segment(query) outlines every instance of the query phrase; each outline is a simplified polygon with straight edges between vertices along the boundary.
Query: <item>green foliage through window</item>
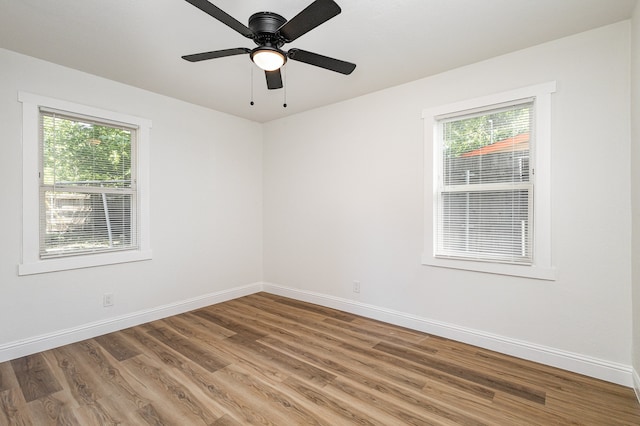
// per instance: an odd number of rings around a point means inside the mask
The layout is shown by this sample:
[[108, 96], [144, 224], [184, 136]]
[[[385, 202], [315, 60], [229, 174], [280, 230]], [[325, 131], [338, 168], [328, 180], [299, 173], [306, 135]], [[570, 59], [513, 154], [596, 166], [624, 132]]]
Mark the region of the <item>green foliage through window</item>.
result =
[[443, 125], [444, 135], [443, 145], [445, 157], [458, 157], [463, 154], [530, 131], [530, 121], [531, 105], [527, 105], [514, 109], [498, 110], [484, 113], [478, 116], [448, 121]]
[[131, 187], [131, 157], [132, 129], [114, 127], [57, 116], [53, 114], [42, 114], [43, 147], [43, 182], [47, 185], [74, 185], [112, 187]]

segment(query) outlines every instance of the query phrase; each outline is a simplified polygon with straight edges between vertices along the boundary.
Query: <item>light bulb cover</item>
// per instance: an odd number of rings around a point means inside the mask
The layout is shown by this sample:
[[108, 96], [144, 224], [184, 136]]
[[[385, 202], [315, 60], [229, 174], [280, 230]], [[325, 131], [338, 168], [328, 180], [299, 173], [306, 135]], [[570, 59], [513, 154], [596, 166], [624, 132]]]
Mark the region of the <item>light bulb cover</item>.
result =
[[277, 48], [266, 46], [261, 46], [251, 51], [250, 56], [253, 62], [260, 68], [266, 71], [274, 71], [282, 67], [286, 63], [287, 59], [286, 54]]

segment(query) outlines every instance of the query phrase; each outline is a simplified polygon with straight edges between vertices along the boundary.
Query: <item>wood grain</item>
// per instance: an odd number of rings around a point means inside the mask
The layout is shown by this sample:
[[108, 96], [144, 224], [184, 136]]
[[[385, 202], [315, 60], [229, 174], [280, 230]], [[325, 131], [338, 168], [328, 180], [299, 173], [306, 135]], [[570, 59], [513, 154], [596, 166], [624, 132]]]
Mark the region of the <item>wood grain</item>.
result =
[[18, 381], [26, 402], [30, 402], [50, 395], [63, 389], [56, 379], [41, 354], [36, 354], [10, 361]]
[[412, 330], [328, 308], [264, 293], [259, 293], [0, 364], [0, 425], [199, 425], [232, 426], [253, 424], [271, 425], [640, 425], [640, 407], [631, 389]]

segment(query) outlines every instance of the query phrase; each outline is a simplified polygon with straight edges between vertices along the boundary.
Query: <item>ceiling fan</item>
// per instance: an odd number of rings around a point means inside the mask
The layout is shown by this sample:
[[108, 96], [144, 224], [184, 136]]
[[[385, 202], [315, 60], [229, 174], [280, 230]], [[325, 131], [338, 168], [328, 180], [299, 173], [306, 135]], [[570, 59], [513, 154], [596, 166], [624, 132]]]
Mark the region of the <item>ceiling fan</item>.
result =
[[249, 19], [247, 27], [219, 8], [206, 0], [185, 0], [191, 4], [244, 36], [253, 40], [258, 47], [251, 49], [242, 47], [212, 51], [182, 56], [187, 61], [194, 62], [243, 54], [249, 54], [252, 61], [265, 72], [268, 89], [278, 89], [283, 87], [280, 68], [290, 59], [298, 61], [343, 74], [348, 75], [356, 68], [355, 64], [299, 49], [293, 48], [286, 52], [280, 49], [285, 44], [291, 42], [342, 12], [340, 8], [333, 0], [316, 0], [298, 14], [288, 21], [282, 16], [272, 12], [262, 12], [254, 13]]

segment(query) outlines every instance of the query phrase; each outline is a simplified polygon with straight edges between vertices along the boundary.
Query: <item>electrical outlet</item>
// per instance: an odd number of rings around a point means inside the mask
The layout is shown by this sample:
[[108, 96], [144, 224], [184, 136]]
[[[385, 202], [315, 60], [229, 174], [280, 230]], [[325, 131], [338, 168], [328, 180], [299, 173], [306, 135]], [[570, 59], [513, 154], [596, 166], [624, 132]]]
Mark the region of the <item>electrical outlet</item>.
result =
[[360, 281], [353, 281], [353, 292], [356, 293], [360, 293]]
[[114, 304], [114, 297], [113, 293], [105, 293], [103, 296], [103, 306], [106, 307], [113, 306]]

